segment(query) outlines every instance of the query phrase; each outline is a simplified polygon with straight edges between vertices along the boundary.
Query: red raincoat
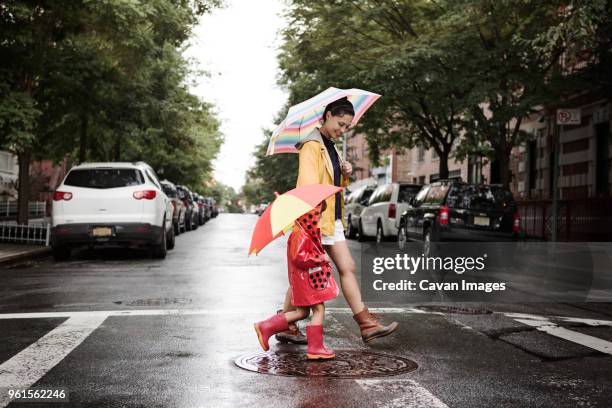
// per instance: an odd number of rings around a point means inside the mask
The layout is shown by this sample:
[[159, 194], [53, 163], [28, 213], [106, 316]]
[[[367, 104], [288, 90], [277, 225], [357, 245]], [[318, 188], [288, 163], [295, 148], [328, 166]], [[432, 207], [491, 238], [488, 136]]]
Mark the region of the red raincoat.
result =
[[288, 267], [288, 275], [292, 296], [292, 305], [297, 306], [309, 306], [324, 302], [334, 298], [339, 294], [339, 290], [334, 279], [331, 266], [326, 257], [321, 241], [321, 234], [318, 226], [321, 214], [321, 205], [295, 221], [293, 231], [288, 239], [287, 251]]

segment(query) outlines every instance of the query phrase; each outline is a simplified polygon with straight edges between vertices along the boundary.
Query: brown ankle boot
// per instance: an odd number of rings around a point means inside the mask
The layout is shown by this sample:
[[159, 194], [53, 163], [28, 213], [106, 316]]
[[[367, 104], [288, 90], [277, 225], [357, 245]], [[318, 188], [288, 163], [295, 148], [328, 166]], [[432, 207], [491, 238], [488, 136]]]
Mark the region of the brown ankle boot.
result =
[[[307, 344], [307, 339], [305, 335], [300, 331], [296, 323], [289, 323], [287, 329], [276, 334], [275, 336], [277, 341], [284, 343], [301, 344]], [[283, 309], [277, 311], [277, 314], [283, 313]]]
[[353, 316], [354, 320], [358, 323], [361, 331], [362, 338], [365, 343], [377, 338], [386, 336], [394, 332], [398, 326], [397, 322], [393, 322], [386, 326], [384, 326], [378, 321], [378, 317], [369, 312], [367, 306], [361, 311]]

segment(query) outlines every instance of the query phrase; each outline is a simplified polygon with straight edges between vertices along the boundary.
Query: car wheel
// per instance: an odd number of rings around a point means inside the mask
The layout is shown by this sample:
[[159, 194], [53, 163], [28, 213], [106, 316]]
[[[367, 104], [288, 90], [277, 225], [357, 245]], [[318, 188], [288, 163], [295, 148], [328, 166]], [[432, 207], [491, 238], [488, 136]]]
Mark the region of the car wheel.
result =
[[384, 231], [383, 230], [382, 225], [380, 221], [378, 221], [377, 226], [376, 239], [376, 243], [381, 243], [385, 241]]
[[187, 231], [191, 231], [192, 229], [191, 216], [190, 218], [185, 220], [185, 230]]
[[363, 228], [361, 220], [360, 219], [358, 226], [358, 241], [360, 242], [364, 242], [366, 241], [366, 237], [363, 231]]
[[199, 226], [199, 224], [198, 217], [197, 217], [193, 220], [192, 221], [192, 230], [197, 230]]
[[[167, 242], [166, 231], [165, 226], [162, 230], [162, 235], [159, 243], [152, 246], [152, 253], [153, 257], [159, 259], [163, 259], [166, 257], [167, 251]], [[164, 221], [162, 225], [165, 225], [165, 221]]]
[[175, 235], [174, 228], [170, 228], [170, 233], [167, 240], [167, 249], [171, 250], [174, 249], [175, 245]]
[[401, 250], [405, 250], [407, 241], [407, 234], [406, 227], [402, 224], [399, 229], [397, 238], [398, 244], [398, 248]]
[[434, 256], [435, 256], [436, 252], [436, 244], [434, 240], [431, 228], [428, 227], [425, 231], [423, 235], [423, 255], [427, 257]]
[[174, 234], [175, 236], [180, 235], [181, 231], [180, 230], [180, 224], [178, 222], [173, 224]]
[[71, 250], [69, 247], [63, 246], [53, 246], [52, 249], [52, 254], [55, 261], [64, 261], [69, 259], [71, 254]]
[[348, 228], [347, 234], [348, 238], [354, 238], [356, 234], [355, 228], [352, 221], [351, 216], [349, 216], [348, 219]]

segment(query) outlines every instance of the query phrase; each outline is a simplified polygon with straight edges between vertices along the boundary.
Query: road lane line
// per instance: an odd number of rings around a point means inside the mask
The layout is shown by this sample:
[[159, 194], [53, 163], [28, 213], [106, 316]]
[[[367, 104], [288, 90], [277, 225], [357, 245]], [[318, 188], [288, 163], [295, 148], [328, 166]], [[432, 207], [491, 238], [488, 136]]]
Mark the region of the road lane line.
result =
[[[107, 319], [105, 315], [94, 315], [92, 316], [73, 316], [64, 322], [31, 345], [0, 365], [0, 388], [9, 389], [27, 389], [33, 385], [62, 360], [80, 344]], [[0, 407], [6, 407], [12, 400], [8, 395], [0, 395]]]
[[423, 407], [434, 408], [449, 408], [447, 405], [415, 381], [408, 379], [365, 379], [361, 380], [355, 380], [361, 387], [365, 391], [370, 395], [374, 392], [387, 395], [392, 394], [399, 395], [388, 401], [382, 401], [374, 398], [370, 398], [373, 407], [398, 408], [419, 408]]
[[516, 321], [534, 327], [538, 330], [559, 338], [599, 351], [603, 353], [612, 355], [612, 342], [607, 341], [599, 338], [581, 333], [557, 326], [556, 324], [549, 321], [524, 319], [515, 319]]
[[[33, 313], [10, 313], [0, 314], [0, 319], [19, 319], [42, 318], [72, 317], [83, 316], [145, 316], [168, 315], [261, 315], [262, 311], [252, 309], [219, 309], [215, 310], [207, 309], [156, 309], [134, 310], [118, 310], [96, 311], [35, 312]], [[427, 313], [418, 309], [410, 308], [373, 308], [369, 311], [376, 313]], [[331, 313], [352, 313], [351, 308], [327, 308], [326, 310]]]

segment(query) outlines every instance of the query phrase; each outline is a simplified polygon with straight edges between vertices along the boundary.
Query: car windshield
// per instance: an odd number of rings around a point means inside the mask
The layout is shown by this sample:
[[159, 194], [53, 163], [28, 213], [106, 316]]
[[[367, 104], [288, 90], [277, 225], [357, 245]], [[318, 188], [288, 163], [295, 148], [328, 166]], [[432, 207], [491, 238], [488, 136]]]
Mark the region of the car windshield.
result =
[[144, 180], [142, 174], [139, 170], [135, 169], [101, 168], [93, 169], [77, 169], [70, 171], [64, 182], [64, 185], [79, 187], [102, 189], [115, 188], [139, 185], [144, 184]]
[[501, 187], [494, 186], [467, 184], [460, 184], [452, 186], [447, 199], [447, 205], [452, 208], [485, 210], [489, 209], [500, 210], [509, 210], [514, 208], [514, 202], [512, 194], [508, 190]]
[[414, 197], [421, 190], [421, 186], [416, 186], [403, 185], [405, 186], [400, 185], [398, 200], [398, 202], [409, 202], [410, 198]]

